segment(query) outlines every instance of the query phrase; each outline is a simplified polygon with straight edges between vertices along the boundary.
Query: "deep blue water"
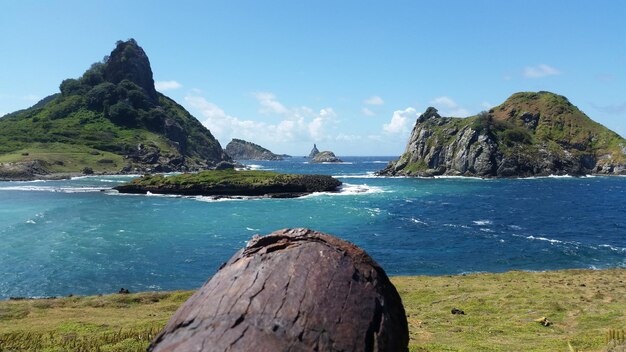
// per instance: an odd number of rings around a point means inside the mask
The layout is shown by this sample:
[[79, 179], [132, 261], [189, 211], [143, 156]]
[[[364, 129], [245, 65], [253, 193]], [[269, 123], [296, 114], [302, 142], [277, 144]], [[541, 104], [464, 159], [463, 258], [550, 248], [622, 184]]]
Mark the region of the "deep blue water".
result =
[[320, 194], [299, 199], [234, 200], [214, 201], [198, 198], [123, 195], [100, 191], [130, 178], [117, 176], [99, 176], [63, 181], [0, 183], [0, 299], [16, 296], [42, 296], [115, 292], [124, 286], [132, 291], [186, 289], [198, 287], [255, 234], [265, 234], [285, 227], [309, 227], [333, 234], [363, 247], [390, 275], [453, 274], [488, 271], [626, 267], [626, 178], [614, 177], [518, 179], [514, 180], [374, 178], [371, 173], [384, 167], [389, 157], [345, 158], [348, 163], [313, 165], [300, 158], [279, 162], [249, 162], [253, 167], [287, 172], [332, 174], [347, 184], [339, 195]]

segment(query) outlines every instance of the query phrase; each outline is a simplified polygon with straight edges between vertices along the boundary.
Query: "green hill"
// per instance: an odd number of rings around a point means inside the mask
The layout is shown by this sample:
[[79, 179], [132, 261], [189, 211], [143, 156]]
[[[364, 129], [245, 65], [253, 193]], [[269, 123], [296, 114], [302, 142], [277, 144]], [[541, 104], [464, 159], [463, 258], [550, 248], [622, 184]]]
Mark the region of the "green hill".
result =
[[125, 173], [198, 170], [211, 168], [221, 161], [230, 161], [218, 142], [204, 126], [175, 101], [156, 91], [148, 57], [134, 39], [118, 41], [115, 49], [102, 62], [94, 63], [79, 79], [66, 79], [60, 85], [60, 93], [51, 95], [29, 108], [6, 115], [0, 119], [0, 179], [20, 179], [37, 177], [43, 174], [89, 172]]
[[390, 163], [380, 174], [418, 176], [451, 175], [490, 177], [519, 177], [555, 175], [577, 175], [596, 174], [607, 175], [626, 174], [626, 140], [607, 128], [592, 120], [564, 97], [550, 92], [524, 92], [514, 94], [502, 104], [480, 114], [466, 118], [441, 117], [432, 106], [418, 118], [404, 153], [399, 160]]

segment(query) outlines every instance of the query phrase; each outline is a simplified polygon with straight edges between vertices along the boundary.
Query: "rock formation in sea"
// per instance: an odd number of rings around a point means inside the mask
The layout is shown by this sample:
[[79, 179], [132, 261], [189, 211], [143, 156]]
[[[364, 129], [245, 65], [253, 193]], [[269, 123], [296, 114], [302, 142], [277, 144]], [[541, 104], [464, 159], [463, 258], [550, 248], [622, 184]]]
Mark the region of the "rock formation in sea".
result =
[[474, 116], [466, 118], [442, 117], [435, 108], [430, 107], [417, 119], [404, 152], [399, 160], [390, 162], [380, 175], [403, 176], [424, 176], [447, 175], [490, 177], [521, 177], [555, 175], [582, 175], [589, 174], [612, 175], [626, 174], [626, 141], [616, 133], [593, 121], [563, 96], [544, 91], [535, 93], [530, 92], [516, 93], [500, 105]]
[[320, 154], [320, 152], [316, 146], [316, 144], [315, 143], [311, 151], [308, 156], [310, 158], [314, 158], [319, 152]]
[[30, 179], [57, 173], [79, 173], [83, 170], [92, 170], [96, 173], [140, 173], [199, 170], [213, 168], [220, 162], [230, 160], [210, 131], [175, 101], [156, 91], [150, 62], [145, 52], [133, 38], [127, 41], [118, 41], [114, 50], [101, 62], [94, 63], [79, 79], [65, 79], [60, 86], [60, 92], [45, 98], [30, 108], [5, 115], [0, 120], [0, 156], [13, 160], [12, 164], [0, 164], [0, 175], [8, 175], [14, 179]]
[[342, 160], [341, 160], [335, 156], [335, 154], [331, 151], [323, 151], [316, 154], [311, 161], [313, 163], [335, 163], [342, 162]]
[[144, 194], [167, 194], [193, 196], [208, 196], [217, 198], [259, 197], [270, 198], [291, 198], [303, 196], [316, 192], [337, 192], [342, 183], [335, 178], [329, 175], [295, 174], [284, 174], [267, 171], [241, 171], [233, 170], [231, 166], [222, 170], [209, 170], [196, 173], [174, 175], [166, 177], [160, 174], [154, 175], [148, 175], [135, 179], [130, 182], [114, 187], [119, 193]]
[[269, 150], [258, 145], [254, 143], [239, 139], [233, 139], [226, 145], [225, 151], [229, 156], [235, 160], [282, 160], [284, 159], [282, 155], [278, 155], [273, 153]]
[[356, 246], [332, 236], [307, 229], [283, 229], [262, 237], [256, 236], [221, 267], [219, 271], [177, 310], [163, 330], [152, 342], [147, 351], [204, 351], [208, 345], [213, 351], [335, 351], [358, 352], [407, 351], [409, 338], [407, 320], [400, 296], [382, 268], [364, 251]]

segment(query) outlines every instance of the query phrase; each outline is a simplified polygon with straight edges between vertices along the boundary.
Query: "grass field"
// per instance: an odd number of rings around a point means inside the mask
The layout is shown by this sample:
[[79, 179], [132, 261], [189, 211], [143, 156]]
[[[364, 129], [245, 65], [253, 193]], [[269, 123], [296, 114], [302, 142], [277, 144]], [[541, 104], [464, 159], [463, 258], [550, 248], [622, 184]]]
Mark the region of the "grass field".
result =
[[[602, 351], [607, 344], [607, 333], [612, 329], [620, 330], [626, 327], [626, 269], [599, 270], [574, 270], [539, 272], [523, 272], [515, 271], [499, 274], [476, 274], [460, 276], [420, 276], [391, 278], [402, 298], [406, 310], [410, 333], [410, 351]], [[30, 300], [0, 301], [0, 351], [143, 351], [151, 339], [163, 326], [176, 309], [191, 295], [193, 291], [146, 293]], [[535, 320], [546, 317], [552, 324], [546, 328]], [[463, 309], [465, 315], [451, 315], [451, 308]]]

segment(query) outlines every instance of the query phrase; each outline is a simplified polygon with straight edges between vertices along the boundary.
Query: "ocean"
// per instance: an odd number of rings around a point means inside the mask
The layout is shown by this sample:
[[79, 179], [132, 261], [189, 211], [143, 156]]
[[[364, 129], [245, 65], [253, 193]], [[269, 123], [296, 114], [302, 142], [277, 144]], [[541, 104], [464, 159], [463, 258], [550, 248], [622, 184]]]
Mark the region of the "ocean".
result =
[[570, 268], [593, 268], [626, 267], [626, 177], [553, 177], [521, 179], [431, 178], [375, 178], [374, 171], [382, 169], [392, 157], [344, 157], [342, 164], [310, 164], [300, 156], [283, 161], [257, 161], [243, 162], [252, 168], [283, 172], [330, 174], [345, 182], [341, 192], [334, 194], [324, 193], [293, 199], [215, 200], [198, 197], [120, 195], [109, 189], [117, 184], [130, 180], [131, 176], [96, 176], [57, 181], [0, 182], [0, 300], [15, 296], [35, 297], [113, 293], [124, 287], [132, 291], [191, 289], [201, 286], [226, 261], [255, 234], [266, 234], [281, 228], [307, 227], [335, 235], [363, 247], [390, 275], [448, 275], [479, 272], [499, 272], [511, 270], [546, 270]]

